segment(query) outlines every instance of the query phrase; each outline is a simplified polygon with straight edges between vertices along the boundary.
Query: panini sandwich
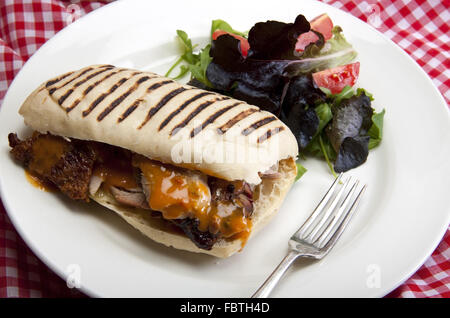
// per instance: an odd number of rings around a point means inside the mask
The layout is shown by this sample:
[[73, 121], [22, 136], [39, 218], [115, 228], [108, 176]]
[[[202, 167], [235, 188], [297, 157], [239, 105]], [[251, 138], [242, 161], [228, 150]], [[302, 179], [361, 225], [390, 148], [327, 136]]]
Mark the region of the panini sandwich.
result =
[[277, 211], [294, 181], [296, 174], [295, 160], [298, 154], [297, 142], [289, 128], [273, 115], [254, 106], [232, 98], [179, 83], [153, 73], [115, 67], [111, 65], [94, 65], [70, 72], [44, 82], [26, 99], [19, 112], [24, 118], [25, 124], [33, 129], [33, 135], [22, 140], [14, 133], [8, 135], [12, 156], [41, 181], [50, 183], [71, 199], [85, 201], [92, 200], [114, 211], [134, 227], [153, 240], [178, 249], [204, 253], [220, 257], [227, 257], [241, 250], [248, 238], [264, 226]]

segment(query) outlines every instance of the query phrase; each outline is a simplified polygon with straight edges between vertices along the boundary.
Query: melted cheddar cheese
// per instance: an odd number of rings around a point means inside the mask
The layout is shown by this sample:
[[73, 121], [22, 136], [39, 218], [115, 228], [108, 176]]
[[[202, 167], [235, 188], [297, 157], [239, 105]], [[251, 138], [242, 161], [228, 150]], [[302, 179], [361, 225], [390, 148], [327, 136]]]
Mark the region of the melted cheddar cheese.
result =
[[232, 202], [212, 202], [209, 188], [206, 182], [206, 176], [197, 172], [189, 171], [172, 166], [159, 163], [142, 157], [138, 157], [134, 164], [139, 167], [147, 183], [142, 185], [149, 188], [144, 190], [148, 194], [148, 202], [151, 209], [161, 212], [166, 219], [175, 219], [189, 217], [197, 219], [199, 223], [198, 227], [200, 231], [209, 231], [214, 234], [220, 232], [222, 237], [232, 239], [240, 238], [245, 242], [250, 232], [251, 226], [251, 222], [249, 218], [245, 217], [243, 208], [237, 206]]
[[127, 166], [122, 165], [115, 162], [109, 162], [100, 164], [95, 167], [93, 174], [101, 178], [107, 188], [114, 186], [123, 188], [128, 189], [134, 189], [139, 188], [139, 186], [134, 175], [133, 170], [131, 165]]
[[29, 170], [37, 174], [42, 175], [46, 175], [50, 173], [53, 166], [57, 164], [64, 154], [70, 148], [70, 144], [62, 138], [57, 136], [49, 135], [43, 135], [33, 143], [32, 148], [33, 156], [28, 166]]
[[57, 191], [57, 187], [50, 182], [49, 181], [45, 181], [39, 176], [31, 171], [27, 169], [25, 171], [25, 175], [28, 182], [35, 187], [43, 191], [49, 192], [53, 192]]

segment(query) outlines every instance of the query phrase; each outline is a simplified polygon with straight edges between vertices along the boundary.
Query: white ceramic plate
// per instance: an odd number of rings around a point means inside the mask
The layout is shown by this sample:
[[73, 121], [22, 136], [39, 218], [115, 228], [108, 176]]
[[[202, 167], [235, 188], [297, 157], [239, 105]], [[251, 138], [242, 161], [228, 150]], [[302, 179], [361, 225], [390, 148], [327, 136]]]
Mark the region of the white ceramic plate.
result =
[[322, 261], [298, 261], [274, 292], [274, 297], [293, 297], [338, 296], [375, 297], [385, 295], [417, 270], [437, 245], [448, 226], [450, 215], [448, 192], [450, 185], [450, 117], [445, 102], [431, 81], [415, 62], [398, 47], [368, 25], [345, 13], [321, 3], [309, 1], [274, 2], [270, 1], [230, 1], [213, 4], [209, 1], [168, 1], [155, 3], [151, 1], [125, 1], [113, 3], [84, 17], [59, 33], [34, 54], [15, 79], [8, 92], [0, 113], [0, 170], [2, 198], [9, 215], [19, 233], [36, 254], [58, 274], [65, 278], [70, 274], [80, 280], [83, 291], [94, 296], [211, 297], [249, 297], [287, 252], [287, 240], [312, 210], [332, 180], [325, 163], [310, 159], [305, 164], [310, 170], [292, 189], [276, 218], [247, 244], [243, 252], [225, 260], [170, 249], [152, 242], [133, 229], [114, 214], [93, 204], [74, 203], [62, 196], [39, 191], [27, 182], [22, 168], [15, 164], [8, 153], [7, 136], [9, 132], [25, 133], [23, 122], [17, 111], [28, 94], [43, 81], [58, 74], [90, 64], [107, 63], [164, 73], [176, 58], [175, 29], [184, 29], [192, 38], [194, 43], [205, 43], [212, 19], [222, 18], [238, 29], [247, 30], [256, 22], [269, 19], [290, 22], [301, 12], [309, 19], [326, 11], [335, 23], [343, 27], [345, 35], [358, 51], [361, 68], [359, 86], [368, 89], [376, 98], [374, 105], [377, 110], [386, 109], [384, 139], [381, 145], [370, 153], [367, 163], [350, 172], [368, 184], [368, 191], [351, 225], [332, 252]]

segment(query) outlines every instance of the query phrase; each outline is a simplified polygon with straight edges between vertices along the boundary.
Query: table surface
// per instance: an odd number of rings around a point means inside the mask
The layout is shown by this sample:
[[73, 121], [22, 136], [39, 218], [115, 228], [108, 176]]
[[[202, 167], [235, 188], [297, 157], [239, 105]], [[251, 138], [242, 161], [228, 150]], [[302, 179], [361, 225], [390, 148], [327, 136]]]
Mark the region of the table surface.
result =
[[[391, 39], [406, 51], [426, 71], [449, 105], [450, 97], [450, 51], [449, 47], [450, 1], [399, 0], [393, 1], [350, 1], [322, 0], [322, 1], [347, 12], [370, 24]], [[83, 15], [106, 4], [111, 1], [84, 1], [74, 0], [70, 1], [48, 0], [3, 0], [0, 4], [0, 105], [10, 84], [25, 62], [37, 49], [57, 32]], [[87, 297], [76, 289], [68, 288], [66, 282], [55, 274], [33, 254], [16, 232], [7, 215], [0, 199], [0, 297]], [[448, 229], [440, 244], [419, 270], [394, 291], [386, 297], [450, 297], [450, 230]]]

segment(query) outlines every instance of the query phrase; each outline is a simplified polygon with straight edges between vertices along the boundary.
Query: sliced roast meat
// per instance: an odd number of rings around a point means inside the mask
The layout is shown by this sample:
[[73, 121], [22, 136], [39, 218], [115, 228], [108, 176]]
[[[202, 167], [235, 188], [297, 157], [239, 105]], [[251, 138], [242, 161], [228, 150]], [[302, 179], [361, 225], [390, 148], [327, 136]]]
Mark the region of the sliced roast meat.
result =
[[151, 189], [149, 182], [142, 173], [141, 175], [140, 182], [141, 182], [141, 186], [143, 190], [143, 192], [147, 202], [149, 202], [150, 198], [150, 187]]
[[234, 200], [235, 203], [242, 207], [246, 217], [250, 217], [253, 212], [254, 207], [253, 206], [253, 202], [246, 194], [242, 193], [238, 195], [237, 196]]
[[251, 185], [243, 181], [234, 181], [232, 182], [212, 177], [208, 177], [208, 185], [209, 185], [212, 197], [212, 201], [221, 202], [219, 201], [231, 202], [244, 209], [244, 212], [247, 217], [253, 213], [253, 191]]
[[122, 204], [133, 207], [145, 209], [149, 209], [146, 198], [144, 194], [140, 188], [132, 189], [126, 189], [114, 186], [109, 187], [111, 193], [114, 197], [116, 201]]

